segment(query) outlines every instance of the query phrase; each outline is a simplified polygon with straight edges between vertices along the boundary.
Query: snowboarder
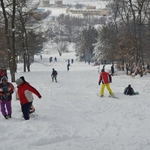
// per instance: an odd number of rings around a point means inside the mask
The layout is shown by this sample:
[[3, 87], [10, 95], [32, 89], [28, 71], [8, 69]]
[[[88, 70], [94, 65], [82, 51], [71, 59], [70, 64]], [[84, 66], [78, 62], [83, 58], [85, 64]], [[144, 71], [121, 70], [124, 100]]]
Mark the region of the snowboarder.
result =
[[52, 82], [54, 82], [54, 79], [56, 83], [57, 81], [57, 74], [58, 74], [56, 70], [55, 70], [53, 67], [51, 76], [52, 78]]
[[[14, 91], [14, 87], [11, 83], [7, 81], [7, 77], [5, 76], [3, 77], [2, 77], [0, 85], [0, 102], [2, 115], [6, 118], [5, 119], [11, 118], [12, 110], [11, 105], [12, 95]], [[6, 111], [7, 109], [7, 113]]]
[[98, 84], [100, 85], [102, 81], [102, 84], [100, 92], [100, 97], [103, 97], [104, 95], [104, 91], [105, 85], [106, 87], [109, 92], [111, 97], [115, 96], [114, 95], [110, 87], [110, 83], [112, 82], [112, 79], [110, 74], [104, 71], [106, 70], [102, 69], [101, 72], [100, 77], [99, 75], [99, 80]]
[[20, 101], [22, 113], [23, 113], [23, 116], [25, 120], [29, 120], [30, 118], [30, 114], [29, 116], [31, 108], [32, 107], [33, 97], [32, 93], [33, 93], [39, 97], [40, 98], [42, 97], [40, 93], [32, 86], [27, 82], [25, 80], [23, 76], [19, 78], [16, 81], [17, 86], [18, 90], [18, 96]]

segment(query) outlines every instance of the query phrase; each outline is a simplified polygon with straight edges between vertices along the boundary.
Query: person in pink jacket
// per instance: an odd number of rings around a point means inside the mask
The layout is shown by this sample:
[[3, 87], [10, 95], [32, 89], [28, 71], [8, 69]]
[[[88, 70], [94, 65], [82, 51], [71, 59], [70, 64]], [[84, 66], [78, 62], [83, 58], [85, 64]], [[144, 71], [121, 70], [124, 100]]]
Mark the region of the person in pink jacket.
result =
[[38, 97], [40, 98], [42, 97], [40, 93], [32, 86], [27, 82], [25, 80], [23, 76], [19, 78], [16, 81], [17, 86], [18, 90], [18, 96], [20, 101], [22, 113], [23, 113], [23, 116], [25, 120], [29, 120], [30, 118], [30, 111], [32, 104], [33, 100], [33, 96], [32, 92], [33, 93]]
[[110, 83], [112, 82], [112, 79], [110, 74], [106, 72], [105, 71], [103, 68], [99, 77], [99, 82], [98, 82], [100, 86], [101, 82], [102, 82], [101, 90], [100, 91], [100, 97], [103, 97], [104, 95], [104, 88], [106, 87], [110, 94], [110, 96], [112, 96], [113, 98], [114, 95], [110, 87]]

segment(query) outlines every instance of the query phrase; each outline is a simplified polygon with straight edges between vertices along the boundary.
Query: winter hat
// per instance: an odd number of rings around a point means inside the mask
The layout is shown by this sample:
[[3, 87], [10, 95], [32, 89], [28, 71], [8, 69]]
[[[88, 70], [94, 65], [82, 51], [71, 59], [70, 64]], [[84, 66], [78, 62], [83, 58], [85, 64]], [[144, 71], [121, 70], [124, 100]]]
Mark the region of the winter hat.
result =
[[102, 69], [101, 72], [104, 72], [106, 70]]
[[129, 83], [128, 87], [130, 88], [131, 86]]
[[4, 80], [8, 81], [7, 77], [5, 76], [4, 75], [1, 79], [1, 82]]
[[19, 78], [15, 81], [18, 86], [22, 84], [23, 82], [24, 81], [20, 78]]
[[22, 82], [26, 82], [25, 78], [24, 77], [24, 76], [19, 77], [24, 81]]

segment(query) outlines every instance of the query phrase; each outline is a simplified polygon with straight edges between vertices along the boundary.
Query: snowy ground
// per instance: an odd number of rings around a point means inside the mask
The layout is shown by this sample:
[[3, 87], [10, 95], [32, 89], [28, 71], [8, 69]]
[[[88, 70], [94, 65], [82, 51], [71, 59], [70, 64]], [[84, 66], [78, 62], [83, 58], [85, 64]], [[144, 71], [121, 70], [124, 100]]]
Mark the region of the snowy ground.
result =
[[[12, 106], [13, 110], [13, 114], [11, 119], [7, 120], [0, 114], [0, 150], [149, 150], [150, 148], [150, 85], [149, 78], [150, 80], [150, 75], [147, 75], [141, 78], [137, 77], [133, 78], [125, 75], [121, 75], [113, 76], [113, 81], [111, 85], [112, 90], [119, 99], [109, 98], [107, 90], [105, 93], [105, 97], [100, 99], [99, 95], [98, 76], [99, 76], [97, 67], [80, 62], [75, 61], [70, 68], [70, 72], [66, 71], [67, 59], [75, 59], [74, 52], [64, 54], [60, 57], [56, 55], [58, 62], [49, 63], [47, 54], [43, 54], [43, 58], [41, 61], [39, 56], [35, 57], [36, 62], [31, 65], [31, 72], [23, 73], [22, 64], [19, 64], [18, 71], [16, 77], [24, 76], [28, 82], [39, 90], [43, 99], [39, 99], [35, 96], [34, 104], [38, 118], [32, 118], [28, 121], [25, 121], [21, 116], [19, 101], [15, 99], [15, 94], [13, 94]], [[132, 85], [135, 91], [139, 91], [140, 95], [134, 96], [126, 96], [122, 94], [124, 89], [129, 83]], [[53, 67], [58, 71], [58, 83], [51, 82], [51, 71]]]

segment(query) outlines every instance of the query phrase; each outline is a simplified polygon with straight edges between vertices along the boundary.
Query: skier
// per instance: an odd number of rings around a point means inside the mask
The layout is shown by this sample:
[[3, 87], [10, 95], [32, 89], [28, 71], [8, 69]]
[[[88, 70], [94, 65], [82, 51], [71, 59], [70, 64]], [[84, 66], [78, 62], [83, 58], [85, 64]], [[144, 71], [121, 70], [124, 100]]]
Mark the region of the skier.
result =
[[126, 95], [131, 95], [129, 96], [134, 95], [138, 95], [139, 93], [140, 92], [135, 92], [129, 83], [128, 87], [125, 88], [124, 93]]
[[18, 90], [18, 96], [20, 101], [22, 113], [23, 113], [23, 116], [25, 120], [29, 120], [30, 118], [30, 114], [29, 116], [31, 108], [32, 107], [33, 97], [32, 93], [33, 93], [39, 97], [40, 98], [42, 97], [40, 93], [32, 86], [27, 82], [25, 80], [23, 76], [19, 78], [16, 81], [17, 86]]
[[55, 70], [53, 67], [51, 76], [52, 78], [52, 82], [54, 82], [54, 79], [56, 83], [57, 81], [57, 74], [58, 74], [56, 70]]
[[68, 67], [70, 67], [70, 63], [68, 63], [67, 66], [67, 70], [68, 72], [70, 68]]
[[101, 72], [100, 77], [99, 75], [99, 80], [98, 84], [100, 85], [102, 81], [102, 86], [100, 92], [100, 97], [103, 97], [104, 95], [104, 91], [105, 85], [110, 94], [110, 97], [114, 97], [114, 95], [110, 87], [110, 83], [112, 82], [112, 79], [110, 74], [104, 71], [106, 70], [102, 69]]
[[[14, 87], [11, 83], [7, 81], [7, 77], [5, 76], [3, 77], [2, 77], [0, 85], [0, 98], [1, 110], [2, 114], [5, 118], [6, 119], [11, 118], [12, 110], [11, 105], [12, 95], [14, 91]], [[7, 108], [7, 113], [6, 111]]]
[[54, 58], [55, 62], [57, 62], [57, 58], [56, 57]]
[[74, 60], [75, 59], [71, 59], [71, 63], [73, 64]]

